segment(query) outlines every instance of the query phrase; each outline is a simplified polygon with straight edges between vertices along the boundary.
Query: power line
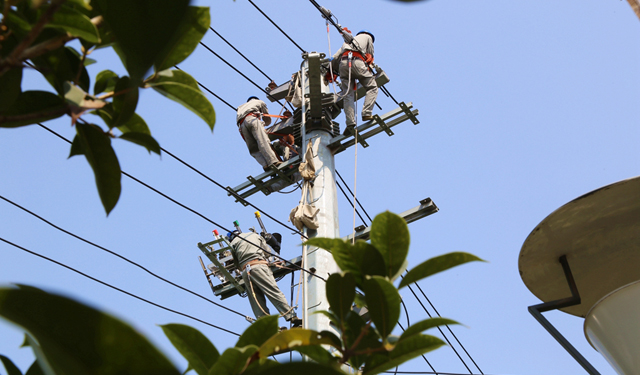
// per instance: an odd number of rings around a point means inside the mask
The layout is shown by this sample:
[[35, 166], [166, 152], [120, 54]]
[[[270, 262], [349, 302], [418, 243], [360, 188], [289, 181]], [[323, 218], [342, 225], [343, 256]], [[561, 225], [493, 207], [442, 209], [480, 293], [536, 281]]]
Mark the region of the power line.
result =
[[[351, 190], [348, 185], [345, 181], [340, 174], [336, 168], [336, 173], [345, 186], [347, 190], [348, 190], [352, 197], [354, 196], [353, 192]], [[368, 213], [366, 211], [363, 206], [357, 198], [356, 197], [356, 202], [358, 205], [362, 210], [369, 220], [371, 223], [372, 221], [372, 220]], [[364, 219], [363, 222], [364, 224]]]
[[302, 48], [286, 33], [257, 6], [252, 0], [248, 0], [262, 15], [266, 18], [284, 35], [303, 53], [307, 52]]
[[211, 300], [199, 294], [166, 279], [154, 273], [143, 266], [113, 251], [96, 244], [81, 237], [58, 226], [20, 205], [0, 195], [0, 199], [1, 199], [39, 219], [45, 223], [62, 232], [77, 239], [95, 247], [119, 258], [141, 269], [154, 277], [175, 287], [198, 297], [226, 310], [241, 316], [248, 320], [248, 316]]
[[[122, 174], [137, 182], [167, 199], [185, 209], [195, 214], [210, 223], [228, 232], [231, 230], [213, 221], [202, 214], [172, 198], [140, 180], [125, 172], [121, 171]], [[326, 279], [284, 258], [277, 254], [271, 254], [276, 257], [286, 262], [300, 270], [305, 272], [326, 282]], [[71, 144], [71, 142], [59, 134], [45, 126], [39, 123], [38, 125], [47, 130], [66, 142]], [[241, 237], [238, 238], [268, 253], [269, 251], [252, 242]]]
[[[216, 181], [206, 175], [188, 163], [179, 158], [171, 153], [165, 149], [161, 147], [161, 150], [176, 160], [195, 172], [206, 179], [222, 189], [228, 192], [228, 189]], [[293, 228], [265, 212], [261, 209], [248, 201], [244, 200], [248, 205], [257, 210], [277, 223], [290, 230], [306, 238], [307, 238], [304, 234], [295, 228]]]
[[228, 45], [236, 52], [242, 57], [250, 64], [261, 73], [268, 79], [273, 82], [273, 79], [271, 78], [265, 73], [260, 69], [234, 46], [229, 42], [221, 35], [214, 29], [212, 27], [208, 28], [212, 31]]
[[[483, 374], [482, 370], [479, 367], [472, 357], [456, 336], [448, 325], [445, 325], [449, 331], [453, 336], [457, 342], [481, 374]], [[453, 346], [440, 327], [437, 328], [443, 336], [449, 345], [458, 357], [471, 375], [472, 372], [458, 352]], [[433, 317], [431, 315], [417, 295], [413, 290], [410, 285], [408, 285], [409, 289], [428, 315], [429, 317]], [[417, 283], [414, 283], [420, 290], [425, 298], [429, 303], [436, 313], [441, 317], [441, 316], [430, 301]], [[344, 180], [339, 174], [336, 169], [336, 172], [341, 180], [345, 185], [353, 197], [353, 194]], [[367, 217], [371, 220], [369, 216], [367, 213]], [[362, 208], [365, 213], [366, 215], [366, 211]]]
[[143, 298], [93, 277], [67, 265], [33, 251], [27, 249], [11, 242], [1, 237], [0, 240], [23, 251], [46, 260], [77, 273], [98, 283], [108, 287], [144, 302], [167, 311], [183, 316], [209, 326], [226, 332], [240, 337], [240, 334], [207, 322], [189, 315], [169, 308]]
[[239, 70], [218, 54], [205, 44], [202, 42], [200, 42], [200, 46], [201, 45], [218, 58], [230, 67], [244, 78], [251, 83], [256, 87], [263, 92], [270, 98], [275, 101], [282, 106], [285, 106], [278, 100], [277, 100], [272, 96], [266, 90], [260, 86]]
[[[446, 325], [447, 328], [464, 351], [470, 359], [481, 374], [484, 374], [471, 356], [460, 342], [456, 336], [448, 325]], [[431, 302], [417, 282], [415, 283], [414, 283], [418, 288], [427, 301], [434, 310], [439, 317], [441, 317], [441, 316], [435, 307]]]
[[[421, 356], [425, 361], [429, 367], [430, 367], [434, 374], [440, 374], [434, 371], [437, 371], [434, 368], [424, 355], [423, 353]], [[404, 332], [405, 330], [403, 326], [398, 321], [398, 324], [403, 331]], [[398, 373], [400, 373], [399, 371]]]
[[[436, 327], [451, 348], [469, 372], [469, 374], [472, 374], [472, 372], [466, 363], [455, 348], [451, 343], [440, 327], [438, 327], [440, 326]], [[432, 316], [415, 293], [413, 289], [412, 290], [411, 285], [407, 285], [409, 289], [419, 303], [430, 318], [432, 318]], [[404, 275], [400, 277], [404, 278]]]
[[[237, 109], [219, 96], [205, 86], [203, 84], [196, 80], [197, 84], [211, 94], [221, 101], [233, 110], [236, 111]], [[180, 69], [176, 64], [175, 68], [182, 71], [182, 69]]]
[[358, 216], [364, 225], [367, 226], [366, 222], [365, 221], [358, 210], [356, 209], [355, 208], [352, 201], [351, 201], [346, 193], [338, 181], [336, 181], [336, 184], [345, 197], [346, 199], [355, 211]]

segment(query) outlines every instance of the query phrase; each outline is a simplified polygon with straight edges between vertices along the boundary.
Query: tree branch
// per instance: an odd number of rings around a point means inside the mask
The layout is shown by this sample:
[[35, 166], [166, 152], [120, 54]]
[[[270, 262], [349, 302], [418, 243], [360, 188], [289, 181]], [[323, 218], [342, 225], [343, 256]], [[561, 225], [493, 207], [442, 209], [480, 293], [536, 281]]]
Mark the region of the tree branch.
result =
[[43, 14], [38, 21], [32, 28], [28, 35], [16, 46], [12, 53], [0, 62], [0, 75], [2, 75], [12, 67], [18, 65], [25, 58], [22, 58], [24, 52], [40, 34], [46, 24], [50, 22], [56, 12], [66, 0], [53, 0], [50, 6]]

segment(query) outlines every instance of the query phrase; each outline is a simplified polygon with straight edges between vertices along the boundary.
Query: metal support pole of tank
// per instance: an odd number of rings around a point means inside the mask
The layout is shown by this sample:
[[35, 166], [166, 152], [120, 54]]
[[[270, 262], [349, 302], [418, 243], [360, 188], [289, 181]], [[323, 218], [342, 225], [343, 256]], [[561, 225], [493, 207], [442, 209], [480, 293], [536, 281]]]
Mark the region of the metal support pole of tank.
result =
[[[310, 195], [312, 204], [320, 210], [317, 216], [319, 226], [318, 230], [308, 230], [304, 233], [310, 238], [316, 237], [339, 238], [338, 214], [334, 156], [328, 146], [334, 136], [329, 131], [313, 127], [304, 138], [306, 143], [311, 139], [313, 146], [313, 161], [316, 171], [316, 175]], [[314, 247], [304, 246], [303, 249], [306, 262], [304, 266], [323, 279], [307, 274], [303, 276], [305, 280], [303, 292], [305, 304], [303, 307], [304, 327], [312, 330], [321, 331], [326, 330], [337, 333], [337, 329], [331, 326], [329, 320], [325, 315], [312, 313], [319, 310], [328, 310], [329, 306], [326, 298], [325, 281], [329, 274], [340, 271], [329, 251]], [[329, 93], [329, 87], [319, 78], [318, 82], [305, 80], [309, 85], [303, 86], [305, 95], [313, 85], [321, 85], [322, 92]], [[307, 54], [308, 66], [319, 66], [320, 54], [313, 52]], [[319, 72], [310, 72], [307, 77], [319, 77]]]
[[601, 375], [568, 341], [542, 314], [543, 312], [581, 304], [581, 299], [577, 287], [567, 260], [566, 255], [562, 255], [559, 260], [562, 265], [572, 296], [565, 298], [527, 307], [530, 313], [560, 344], [590, 375]]

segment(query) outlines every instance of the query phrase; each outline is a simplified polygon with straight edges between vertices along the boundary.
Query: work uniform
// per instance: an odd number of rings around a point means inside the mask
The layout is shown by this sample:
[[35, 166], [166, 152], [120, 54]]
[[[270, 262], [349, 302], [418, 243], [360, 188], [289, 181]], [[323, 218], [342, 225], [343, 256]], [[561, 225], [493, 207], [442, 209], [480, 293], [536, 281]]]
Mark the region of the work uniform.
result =
[[253, 99], [238, 107], [237, 114], [237, 124], [250, 153], [264, 169], [279, 161], [271, 147], [269, 138], [265, 129], [271, 122], [271, 118], [265, 116], [263, 120], [261, 114], [268, 114], [268, 110], [266, 104], [262, 101], [258, 99]]
[[[355, 96], [354, 87], [356, 78], [366, 90], [365, 100], [362, 109], [362, 116], [371, 116], [378, 92], [378, 88], [373, 74], [369, 69], [358, 52], [349, 43], [344, 43], [340, 49], [333, 56], [333, 62], [334, 66], [339, 64], [339, 73], [341, 80], [341, 87], [347, 126], [355, 126], [356, 122], [355, 105]], [[369, 54], [373, 57], [374, 53], [373, 38], [368, 34], [362, 33], [354, 37], [354, 44], [359, 47], [364, 54]], [[354, 54], [351, 60], [351, 70], [349, 66], [348, 54], [351, 50]], [[351, 82], [348, 81], [351, 76]]]
[[[231, 241], [232, 254], [237, 267], [242, 270], [242, 275], [250, 302], [254, 315], [258, 318], [269, 314], [269, 310], [266, 304], [265, 295], [288, 322], [297, 316], [294, 311], [288, 304], [284, 295], [277, 285], [272, 272], [266, 263], [267, 254], [255, 245], [267, 249], [266, 241], [259, 235], [253, 232], [239, 234]], [[245, 266], [249, 263], [262, 260], [264, 264], [251, 264], [249, 272]]]

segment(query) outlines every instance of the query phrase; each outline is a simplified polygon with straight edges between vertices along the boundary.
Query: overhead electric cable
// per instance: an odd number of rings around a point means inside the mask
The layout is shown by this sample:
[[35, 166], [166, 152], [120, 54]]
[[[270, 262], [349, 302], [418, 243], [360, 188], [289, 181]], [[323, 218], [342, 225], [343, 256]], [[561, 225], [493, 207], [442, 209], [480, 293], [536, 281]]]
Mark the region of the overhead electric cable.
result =
[[1, 195], [0, 198], [10, 204], [28, 213], [54, 228], [66, 234], [86, 243], [106, 252], [119, 258], [141, 269], [156, 278], [173, 286], [189, 293], [207, 301], [230, 312], [234, 313], [243, 317], [246, 319], [248, 316], [218, 303], [186, 288], [172, 282], [154, 273], [143, 266], [113, 251], [96, 244], [81, 237], [58, 226], [20, 205], [12, 201]]
[[[161, 150], [179, 162], [203, 177], [217, 186], [228, 192], [227, 188], [222, 185], [206, 175], [197, 169], [165, 149], [161, 147]], [[244, 200], [247, 204], [257, 210], [277, 223], [290, 230], [306, 238], [307, 238], [304, 234], [295, 228], [289, 226], [283, 222], [277, 219], [265, 212], [260, 208], [245, 200]]]
[[93, 277], [67, 265], [33, 251], [27, 249], [11, 242], [1, 237], [0, 236], [0, 241], [4, 242], [19, 249], [28, 253], [46, 260], [77, 273], [98, 283], [137, 299], [162, 309], [188, 318], [197, 321], [201, 323], [226, 332], [237, 336], [241, 335], [237, 333], [216, 325], [207, 322], [184, 313], [166, 307], [143, 298]]
[[[447, 328], [464, 351], [473, 363], [480, 373], [484, 375], [484, 374], [475, 361], [462, 344], [458, 339], [451, 329], [447, 324], [446, 326]], [[418, 288], [424, 297], [440, 318], [441, 316], [435, 307], [431, 302], [417, 282], [415, 283], [414, 283]]]
[[273, 82], [273, 79], [269, 77], [269, 76], [260, 69], [250, 60], [243, 54], [234, 46], [229, 42], [221, 35], [214, 29], [211, 27], [208, 28], [212, 31], [221, 39], [250, 64], [261, 73], [268, 79]]
[[353, 206], [353, 202], [351, 201], [346, 193], [343, 188], [337, 180], [336, 183], [336, 184], [347, 200], [355, 211], [358, 216], [361, 220], [363, 224], [363, 225], [368, 226], [364, 219], [363, 218], [360, 214], [358, 210]]
[[[353, 193], [346, 182], [345, 181], [340, 174], [336, 168], [336, 173], [351, 195], [354, 196]], [[371, 223], [372, 221], [372, 219], [364, 208], [363, 206], [357, 198], [355, 200], [358, 205], [362, 210], [369, 220]], [[363, 222], [364, 224], [364, 219]]]
[[[455, 339], [458, 344], [469, 358], [481, 374], [484, 374], [475, 361], [448, 325], [446, 325], [447, 329]], [[470, 373], [472, 373], [470, 369], [457, 351], [453, 346], [440, 327], [438, 329], [448, 343], [449, 345], [464, 365]], [[417, 295], [413, 290], [410, 285], [408, 285], [409, 289], [428, 315], [429, 317], [433, 317], [431, 315]], [[439, 317], [441, 317], [437, 310], [417, 283], [414, 283], [431, 306]], [[336, 169], [336, 172], [353, 197], [353, 194], [344, 180], [339, 174]], [[371, 219], [362, 206], [360, 205], [370, 221]]]
[[231, 64], [214, 51], [212, 49], [202, 42], [200, 42], [200, 44], [226, 64], [247, 80], [273, 100], [275, 101], [282, 106], [285, 106], [278, 100], [277, 100], [272, 96], [263, 88], [256, 83], [243, 73], [241, 72]]
[[[439, 326], [435, 328], [439, 329], [438, 330], [442, 335], [445, 340], [452, 349], [457, 356], [469, 372], [469, 374], [472, 374], [472, 372], [458, 352], [455, 348], [451, 343], [440, 327]], [[432, 316], [415, 293], [413, 289], [412, 290], [411, 285], [407, 285], [409, 289], [419, 303], [430, 318], [432, 318]], [[403, 278], [405, 277], [401, 275], [402, 279]]]
[[[423, 353], [421, 356], [427, 364], [430, 367], [434, 374], [441, 374], [434, 371], [437, 371], [434, 368], [424, 355]], [[399, 321], [398, 324], [404, 333], [405, 329]]]
[[[205, 86], [203, 84], [196, 80], [197, 84], [211, 94], [221, 101], [233, 110], [236, 111], [237, 109], [219, 96]], [[182, 69], [180, 69], [176, 64], [175, 68], [182, 71]]]
[[[230, 232], [231, 230], [215, 222], [189, 207], [179, 202], [156, 189], [138, 179], [123, 171], [121, 171], [122, 174], [137, 182], [167, 199], [185, 209], [197, 215], [213, 225], [217, 226], [225, 231]], [[271, 254], [274, 256], [290, 264], [300, 270], [305, 272], [326, 282], [326, 279], [308, 270], [293, 263], [277, 254]], [[43, 128], [65, 141], [71, 145], [71, 142], [59, 134], [47, 127], [39, 123], [38, 124]], [[252, 242], [241, 237], [238, 238], [264, 251], [269, 253], [269, 251]]]
[[303, 53], [307, 52], [303, 49], [286, 33], [257, 6], [252, 0], [247, 0], [266, 18], [284, 35]]

